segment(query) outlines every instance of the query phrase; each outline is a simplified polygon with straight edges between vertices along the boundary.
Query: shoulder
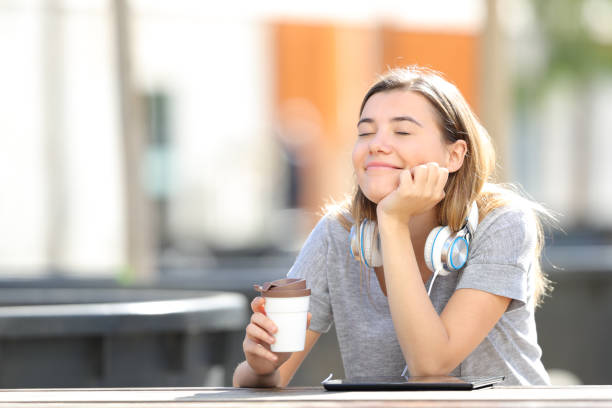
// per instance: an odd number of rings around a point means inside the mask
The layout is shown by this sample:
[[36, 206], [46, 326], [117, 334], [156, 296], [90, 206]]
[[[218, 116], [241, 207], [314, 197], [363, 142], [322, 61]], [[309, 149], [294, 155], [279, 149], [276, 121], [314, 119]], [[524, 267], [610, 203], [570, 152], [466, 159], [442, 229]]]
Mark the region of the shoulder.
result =
[[487, 213], [477, 227], [469, 248], [468, 262], [464, 270], [460, 274], [457, 289], [466, 288], [477, 289], [516, 300], [511, 303], [508, 310], [512, 310], [526, 303], [531, 295], [533, 288], [529, 283], [529, 278], [532, 267], [537, 261], [536, 252], [538, 237], [535, 214], [533, 210], [520, 204], [509, 203], [498, 207]]
[[502, 233], [511, 235], [515, 234], [523, 236], [531, 235], [536, 233], [536, 217], [534, 211], [526, 206], [511, 204], [506, 205], [496, 208], [484, 215], [477, 227], [475, 234], [475, 238], [479, 236], [490, 236], [491, 234]]
[[537, 220], [533, 210], [525, 206], [509, 204], [497, 208], [486, 214], [477, 227], [470, 248], [473, 252], [473, 256], [483, 262], [504, 263], [510, 261], [516, 261], [520, 258], [534, 253], [537, 243]]
[[475, 235], [491, 234], [504, 231], [520, 235], [531, 236], [537, 236], [540, 225], [540, 217], [543, 216], [548, 219], [550, 215], [546, 209], [540, 204], [530, 199], [522, 190], [520, 186], [511, 184], [502, 184], [486, 183], [482, 193], [479, 198], [480, 222], [479, 226]]
[[312, 287], [327, 287], [327, 273], [332, 269], [331, 265], [349, 253], [348, 248], [348, 241], [349, 233], [343, 226], [337, 218], [331, 214], [326, 213], [317, 223], [308, 236], [298, 254], [294, 263], [287, 276], [292, 278], [297, 277], [305, 277]]
[[327, 212], [322, 217], [315, 228], [319, 233], [324, 234], [332, 242], [347, 240], [350, 232], [350, 228], [353, 222], [351, 216], [347, 214], [335, 212]]

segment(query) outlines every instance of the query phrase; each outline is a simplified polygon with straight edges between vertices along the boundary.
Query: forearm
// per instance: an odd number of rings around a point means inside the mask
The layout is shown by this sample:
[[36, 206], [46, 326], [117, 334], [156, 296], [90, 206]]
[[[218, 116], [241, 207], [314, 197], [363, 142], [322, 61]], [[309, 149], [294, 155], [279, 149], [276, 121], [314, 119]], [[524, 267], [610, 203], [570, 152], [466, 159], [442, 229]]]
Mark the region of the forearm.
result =
[[240, 387], [268, 388], [281, 386], [281, 377], [278, 369], [267, 375], [262, 375], [255, 373], [246, 360], [238, 365], [238, 366], [234, 372], [233, 379], [233, 387]]
[[401, 348], [409, 369], [412, 375], [432, 375], [447, 374], [455, 367], [449, 367], [447, 357], [449, 341], [449, 337], [442, 320], [437, 313], [430, 300], [425, 289], [413, 249], [410, 232], [406, 225], [390, 222], [381, 222], [380, 227], [385, 279], [389, 305], [393, 322]]

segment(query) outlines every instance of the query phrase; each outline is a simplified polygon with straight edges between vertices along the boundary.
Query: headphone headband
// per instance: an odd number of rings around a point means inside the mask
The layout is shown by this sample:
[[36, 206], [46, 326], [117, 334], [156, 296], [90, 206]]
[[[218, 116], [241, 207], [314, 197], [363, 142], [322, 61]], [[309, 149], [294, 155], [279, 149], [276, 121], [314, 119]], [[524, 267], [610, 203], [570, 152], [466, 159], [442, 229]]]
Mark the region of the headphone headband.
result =
[[465, 226], [466, 226], [469, 232], [472, 237], [475, 232], [478, 225], [479, 216], [477, 204], [474, 200], [471, 205], [466, 224]]

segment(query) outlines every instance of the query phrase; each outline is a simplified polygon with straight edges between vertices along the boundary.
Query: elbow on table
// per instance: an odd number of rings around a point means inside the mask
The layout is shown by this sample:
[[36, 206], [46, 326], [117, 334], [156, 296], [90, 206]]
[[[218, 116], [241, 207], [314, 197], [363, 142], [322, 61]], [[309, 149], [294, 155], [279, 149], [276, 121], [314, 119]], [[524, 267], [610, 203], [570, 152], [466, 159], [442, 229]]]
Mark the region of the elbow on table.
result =
[[427, 361], [414, 362], [413, 364], [409, 364], [408, 367], [411, 376], [448, 376], [452, 372], [456, 365], [448, 364], [442, 361], [437, 361], [430, 359]]
[[258, 388], [278, 388], [283, 387], [287, 384], [281, 384], [281, 377], [279, 371], [276, 370], [269, 374], [264, 375], [258, 374], [251, 368], [247, 361], [242, 361], [235, 370], [233, 375], [232, 382], [233, 387], [243, 388], [241, 387]]

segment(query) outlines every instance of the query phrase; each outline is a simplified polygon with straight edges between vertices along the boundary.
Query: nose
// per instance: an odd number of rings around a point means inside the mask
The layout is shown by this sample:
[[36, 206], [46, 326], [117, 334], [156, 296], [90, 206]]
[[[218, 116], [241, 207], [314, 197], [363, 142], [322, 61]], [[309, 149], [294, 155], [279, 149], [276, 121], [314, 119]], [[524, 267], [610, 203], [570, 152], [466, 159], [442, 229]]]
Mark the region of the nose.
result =
[[390, 153], [392, 148], [390, 139], [388, 133], [382, 129], [379, 129], [371, 140], [370, 139], [369, 148], [371, 153]]

